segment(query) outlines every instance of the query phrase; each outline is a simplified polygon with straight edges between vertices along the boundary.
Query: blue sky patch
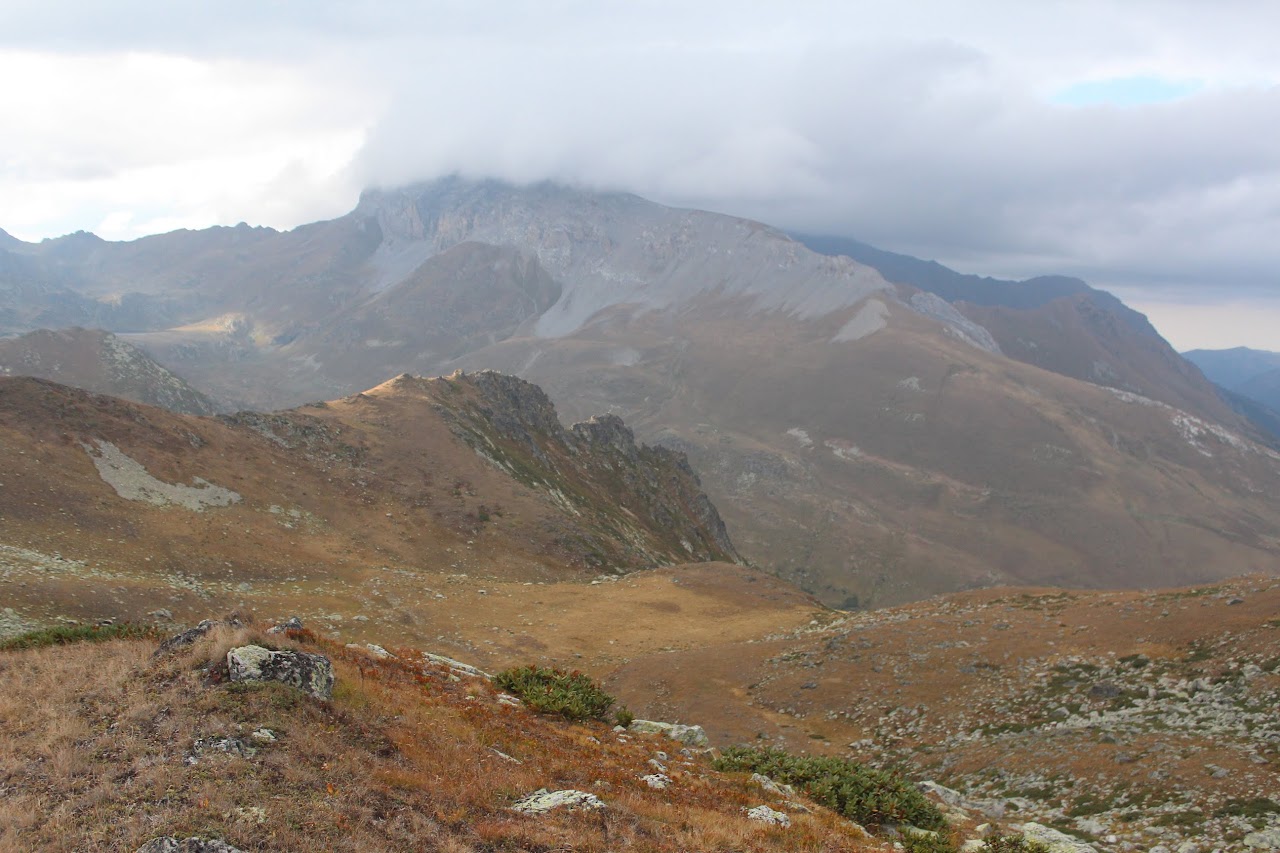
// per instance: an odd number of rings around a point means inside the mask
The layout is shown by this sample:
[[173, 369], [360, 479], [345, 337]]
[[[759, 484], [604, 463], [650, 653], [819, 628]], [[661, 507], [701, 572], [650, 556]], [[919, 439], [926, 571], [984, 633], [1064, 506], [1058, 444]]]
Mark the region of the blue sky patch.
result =
[[1174, 101], [1188, 96], [1203, 88], [1203, 82], [1195, 80], [1169, 80], [1156, 77], [1139, 76], [1133, 77], [1086, 81], [1074, 84], [1053, 94], [1050, 99], [1053, 103], [1070, 106], [1090, 106], [1103, 104], [1125, 107]]

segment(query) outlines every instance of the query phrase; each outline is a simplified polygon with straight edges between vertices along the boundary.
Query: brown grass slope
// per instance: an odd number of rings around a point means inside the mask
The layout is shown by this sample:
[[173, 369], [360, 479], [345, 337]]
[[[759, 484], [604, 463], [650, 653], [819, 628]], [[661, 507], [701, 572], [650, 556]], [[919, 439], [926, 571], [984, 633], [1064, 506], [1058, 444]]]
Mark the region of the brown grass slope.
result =
[[[706, 759], [675, 756], [667, 761], [672, 788], [652, 791], [642, 779], [658, 751], [678, 748], [670, 742], [616, 735], [604, 723], [558, 723], [500, 703], [487, 680], [451, 679], [447, 670], [424, 664], [411, 649], [395, 649], [397, 659], [383, 661], [297, 631], [288, 638], [223, 627], [173, 656], [154, 659], [155, 642], [121, 641], [0, 654], [0, 848], [7, 850], [132, 850], [157, 835], [218, 837], [244, 850], [342, 850], [531, 851], [824, 851], [878, 849], [860, 830], [823, 809], [795, 814], [787, 831], [749, 822], [742, 811], [762, 801], [758, 786], [712, 772]], [[332, 703], [319, 702], [277, 685], [243, 687], [224, 683], [226, 650], [249, 642], [321, 652], [333, 658], [338, 682]], [[509, 811], [512, 802], [540, 788], [587, 790], [607, 803], [601, 812], [527, 817]], [[191, 760], [197, 740], [235, 737], [258, 749], [252, 757], [209, 749]], [[264, 744], [250, 735], [268, 728], [275, 739]]]
[[1280, 725], [1273, 714], [1280, 695], [1280, 581], [1253, 576], [1205, 586], [1146, 592], [1084, 592], [1045, 588], [997, 589], [965, 593], [868, 613], [832, 616], [746, 644], [737, 642], [640, 658], [610, 669], [605, 683], [639, 714], [696, 719], [722, 744], [743, 741], [849, 756], [869, 763], [905, 767], [912, 777], [935, 779], [962, 792], [973, 807], [1014, 820], [1036, 819], [1083, 835], [1104, 849], [1142, 849], [1191, 841], [1208, 848], [1240, 849], [1243, 837], [1263, 827], [1280, 827]]
[[[0, 439], [7, 461], [0, 483], [0, 578], [14, 620], [44, 625], [56, 619], [138, 618], [155, 609], [194, 619], [211, 607], [255, 606], [286, 615], [294, 609], [355, 617], [352, 589], [374, 594], [376, 620], [418, 636], [450, 585], [576, 581], [665, 564], [734, 557], [717, 516], [678, 455], [635, 447], [623, 426], [608, 420], [572, 433], [561, 427], [544, 395], [520, 380], [483, 375], [434, 380], [402, 378], [346, 400], [275, 414], [243, 414], [221, 419], [188, 417], [31, 379], [0, 379]], [[239, 495], [233, 503], [196, 509], [182, 503], [208, 493], [209, 484]], [[120, 453], [127, 469], [108, 482], [98, 469]], [[177, 495], [167, 503], [151, 503], [139, 487]], [[505, 400], [485, 396], [500, 389], [516, 396]]]

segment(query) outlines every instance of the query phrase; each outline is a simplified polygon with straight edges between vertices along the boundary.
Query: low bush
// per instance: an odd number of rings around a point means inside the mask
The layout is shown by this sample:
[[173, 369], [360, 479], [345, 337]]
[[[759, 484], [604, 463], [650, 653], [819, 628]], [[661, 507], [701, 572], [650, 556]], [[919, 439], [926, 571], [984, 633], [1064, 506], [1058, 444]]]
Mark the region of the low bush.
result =
[[159, 635], [153, 627], [129, 623], [122, 624], [57, 626], [50, 628], [36, 630], [0, 641], [0, 651], [31, 649], [82, 642], [99, 642], [116, 639], [157, 638]]
[[603, 719], [615, 699], [587, 676], [575, 671], [567, 673], [553, 668], [531, 666], [509, 669], [495, 674], [494, 681], [497, 686], [517, 696], [530, 708], [539, 713], [560, 715], [570, 720]]
[[947, 828], [942, 814], [920, 791], [899, 776], [837, 757], [793, 756], [782, 750], [731, 747], [715, 760], [715, 768], [720, 771], [760, 773], [776, 781], [794, 786], [816, 801], [858, 823], [874, 827], [889, 823], [905, 823], [926, 830], [941, 830]]

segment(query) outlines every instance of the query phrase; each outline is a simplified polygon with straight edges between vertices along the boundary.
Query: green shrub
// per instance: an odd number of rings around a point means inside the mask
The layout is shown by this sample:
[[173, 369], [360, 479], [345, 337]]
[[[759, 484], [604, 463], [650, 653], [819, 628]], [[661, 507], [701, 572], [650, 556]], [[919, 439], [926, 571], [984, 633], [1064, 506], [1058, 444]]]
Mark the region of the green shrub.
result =
[[949, 836], [943, 835], [903, 834], [899, 841], [906, 853], [957, 853], [957, 847], [955, 843]]
[[568, 673], [552, 668], [541, 668], [531, 665], [526, 667], [507, 669], [495, 675], [494, 680], [498, 686], [518, 696], [529, 707], [538, 713], [557, 714], [571, 720], [602, 719], [615, 700], [588, 677], [576, 671]]
[[100, 642], [115, 639], [157, 638], [158, 634], [153, 627], [129, 623], [119, 624], [59, 626], [32, 631], [0, 641], [0, 651], [28, 649], [83, 642]]
[[622, 707], [615, 712], [615, 724], [624, 728], [629, 728], [631, 724], [635, 719], [635, 715], [627, 707]]
[[941, 813], [920, 791], [899, 776], [837, 757], [793, 756], [781, 750], [733, 747], [726, 750], [715, 762], [715, 769], [726, 772], [757, 772], [779, 782], [795, 786], [816, 801], [860, 824], [878, 826], [888, 823], [906, 823], [923, 829], [941, 830], [947, 827]]

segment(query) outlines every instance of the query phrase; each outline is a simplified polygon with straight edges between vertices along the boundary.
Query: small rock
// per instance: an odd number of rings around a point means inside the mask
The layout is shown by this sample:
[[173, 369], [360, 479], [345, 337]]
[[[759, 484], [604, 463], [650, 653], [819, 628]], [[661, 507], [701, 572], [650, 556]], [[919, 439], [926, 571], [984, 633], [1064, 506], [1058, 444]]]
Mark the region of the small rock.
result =
[[754, 808], [746, 809], [747, 819], [771, 825], [780, 826], [784, 828], [789, 827], [791, 823], [790, 817], [784, 813], [773, 809], [766, 805], [760, 805]]
[[214, 627], [220, 623], [215, 621], [203, 620], [194, 627], [181, 632], [167, 639], [160, 644], [153, 656], [157, 657], [191, 645], [204, 636]]
[[247, 759], [256, 755], [257, 750], [238, 738], [224, 738], [215, 737], [194, 740], [191, 751], [183, 761], [188, 766], [192, 766], [198, 763], [200, 756], [208, 752], [221, 752]]
[[289, 650], [274, 651], [254, 645], [231, 649], [226, 656], [231, 682], [279, 682], [302, 690], [310, 695], [323, 700], [331, 700], [334, 678], [331, 662], [325, 656]]
[[657, 790], [664, 790], [670, 786], [672, 780], [664, 774], [656, 773], [639, 777], [651, 788]]
[[542, 814], [557, 808], [564, 808], [571, 811], [601, 809], [607, 807], [595, 794], [574, 790], [549, 791], [543, 788], [521, 799], [510, 807], [512, 811], [533, 815]]
[[153, 839], [137, 849], [136, 853], [244, 853], [239, 849], [219, 840], [190, 837], [182, 840], [170, 836]]
[[493, 676], [475, 667], [447, 657], [430, 653], [424, 653], [424, 658], [430, 662], [448, 668], [451, 672], [491, 680]]
[[261, 743], [269, 743], [276, 742], [278, 738], [272, 729], [260, 728], [251, 733], [250, 738]]
[[148, 613], [148, 616], [154, 619], [164, 621], [172, 621], [173, 617], [172, 611], [162, 608]]
[[303, 624], [299, 617], [293, 616], [286, 621], [267, 630], [267, 634], [276, 634], [285, 633], [292, 630], [303, 630]]
[[792, 786], [780, 783], [762, 774], [757, 773], [753, 773], [750, 780], [759, 784], [762, 788], [771, 793], [786, 797], [791, 797], [795, 796], [795, 791]]

